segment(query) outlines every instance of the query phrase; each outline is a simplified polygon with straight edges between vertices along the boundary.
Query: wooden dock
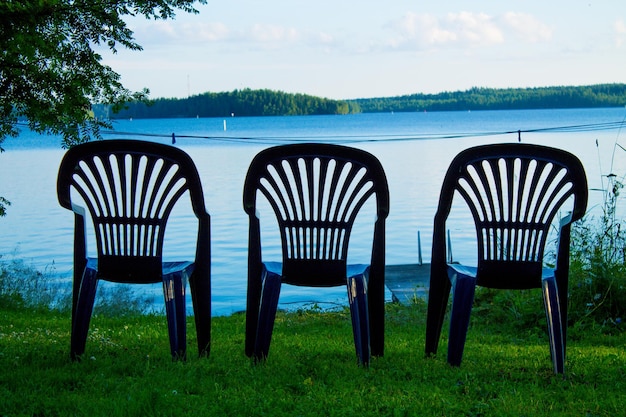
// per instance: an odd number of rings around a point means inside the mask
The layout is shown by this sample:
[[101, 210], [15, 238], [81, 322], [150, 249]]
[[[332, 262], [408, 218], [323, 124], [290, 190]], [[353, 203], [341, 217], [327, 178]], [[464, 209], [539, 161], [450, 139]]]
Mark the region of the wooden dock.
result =
[[427, 299], [430, 275], [430, 264], [388, 265], [385, 268], [385, 283], [391, 292], [393, 301], [405, 304], [409, 304], [413, 302], [415, 298]]

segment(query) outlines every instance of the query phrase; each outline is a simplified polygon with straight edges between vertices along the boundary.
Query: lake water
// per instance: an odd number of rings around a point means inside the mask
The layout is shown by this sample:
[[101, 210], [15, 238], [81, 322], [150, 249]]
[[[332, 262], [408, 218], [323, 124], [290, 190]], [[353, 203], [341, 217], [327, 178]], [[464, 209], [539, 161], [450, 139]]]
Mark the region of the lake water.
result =
[[[269, 146], [294, 142], [327, 142], [344, 144], [367, 150], [379, 158], [387, 174], [390, 189], [391, 209], [387, 224], [387, 264], [416, 263], [418, 259], [417, 232], [420, 231], [424, 261], [429, 262], [433, 218], [444, 173], [452, 158], [463, 149], [480, 144], [517, 141], [521, 130], [521, 141], [563, 148], [577, 155], [586, 167], [590, 189], [601, 189], [607, 184], [601, 175], [613, 172], [622, 178], [626, 170], [626, 152], [617, 145], [626, 143], [622, 130], [626, 112], [624, 108], [600, 109], [408, 113], [331, 116], [134, 120], [115, 121], [114, 131], [105, 133], [104, 138], [126, 137], [170, 143], [174, 132], [177, 146], [189, 153], [197, 165], [203, 184], [207, 207], [212, 219], [212, 265], [213, 311], [216, 316], [245, 310], [247, 255], [247, 217], [242, 208], [242, 186], [249, 163], [256, 153]], [[0, 195], [11, 201], [7, 216], [0, 219], [0, 255], [20, 257], [41, 270], [52, 270], [60, 283], [69, 283], [71, 278], [73, 214], [58, 205], [56, 194], [56, 177], [59, 164], [64, 152], [57, 137], [41, 136], [26, 131], [18, 138], [7, 139], [3, 145], [6, 151], [0, 155]], [[195, 243], [195, 220], [187, 204], [175, 209], [167, 231], [165, 257], [169, 259], [193, 259]], [[304, 303], [317, 303], [323, 307], [346, 304], [345, 288], [313, 289], [284, 286], [281, 295], [281, 307], [286, 308]], [[449, 222], [455, 260], [474, 261], [473, 227], [465, 217], [453, 215]], [[367, 226], [373, 221], [372, 207], [366, 207], [352, 236], [350, 258], [355, 263], [368, 260], [371, 231]], [[271, 238], [271, 215], [262, 215], [265, 259], [279, 257], [279, 241]], [[161, 287], [157, 285], [140, 289], [157, 306], [162, 305]], [[596, 213], [603, 193], [590, 191], [590, 213]]]

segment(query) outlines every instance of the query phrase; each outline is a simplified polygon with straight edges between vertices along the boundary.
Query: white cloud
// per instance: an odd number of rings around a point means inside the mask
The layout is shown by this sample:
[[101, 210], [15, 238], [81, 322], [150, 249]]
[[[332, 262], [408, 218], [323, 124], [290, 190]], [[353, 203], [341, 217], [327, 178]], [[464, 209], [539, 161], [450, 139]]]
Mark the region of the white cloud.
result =
[[327, 33], [321, 32], [323, 33], [318, 33], [315, 37], [320, 43], [325, 44], [330, 44], [334, 43], [334, 37], [331, 35]]
[[[209, 23], [192, 25], [188, 24], [183, 27], [184, 31], [191, 35], [190, 39], [193, 39], [207, 41], [213, 41], [211, 42], [227, 39], [231, 36], [231, 31], [227, 27], [227, 26], [221, 23]], [[182, 36], [186, 38], [186, 35]]]
[[503, 42], [504, 38], [501, 30], [497, 25], [494, 18], [484, 13], [461, 12], [459, 13], [449, 13], [444, 22], [453, 31], [457, 33], [460, 41], [467, 44], [474, 45], [497, 44]]
[[335, 39], [331, 34], [324, 32], [315, 33], [311, 31], [302, 30], [289, 26], [256, 23], [244, 28], [231, 28], [224, 23], [216, 22], [180, 23], [173, 21], [154, 21], [147, 24], [134, 28], [136, 37], [142, 45], [146, 46], [158, 44], [168, 44], [184, 42], [185, 45], [215, 43], [235, 42], [241, 44], [246, 44], [250, 47], [255, 48], [276, 49], [292, 47], [299, 44], [315, 48], [327, 48], [336, 44]]
[[401, 18], [393, 21], [389, 26], [397, 35], [388, 42], [394, 48], [426, 49], [437, 46], [463, 47], [496, 44], [504, 42], [502, 32], [492, 17], [484, 13], [474, 13], [470, 12], [450, 13], [443, 17], [438, 17], [431, 14], [419, 14], [408, 12]]
[[294, 28], [275, 25], [259, 24], [254, 24], [248, 31], [248, 39], [254, 42], [267, 43], [290, 43], [298, 41], [300, 37], [298, 31]]
[[133, 29], [139, 42], [148, 44], [177, 42], [181, 41], [188, 42], [213, 42], [227, 40], [233, 37], [233, 33], [229, 30], [227, 26], [221, 23], [212, 22], [200, 23], [180, 23], [173, 21], [164, 21], [160, 20], [151, 22]]
[[403, 48], [409, 45], [420, 49], [435, 45], [440, 45], [456, 41], [456, 34], [442, 27], [440, 22], [435, 16], [428, 14], [418, 14], [411, 12], [407, 12], [403, 17], [392, 22], [388, 25], [397, 35], [389, 41], [390, 46], [397, 48]]
[[614, 24], [615, 38], [615, 42], [617, 47], [619, 48], [623, 45], [626, 40], [626, 25], [622, 19], [618, 19]]
[[394, 36], [388, 41], [388, 45], [396, 49], [401, 49], [405, 48], [422, 50], [437, 47], [462, 48], [491, 46], [505, 43], [513, 38], [530, 43], [548, 40], [552, 37], [552, 29], [532, 15], [527, 13], [509, 12], [499, 15], [492, 15], [481, 12], [472, 12], [462, 11], [439, 16], [409, 12], [400, 18], [389, 23], [386, 27], [394, 31]]
[[515, 12], [506, 12], [501, 19], [503, 25], [508, 28], [521, 40], [533, 43], [551, 39], [552, 35], [552, 29], [547, 25], [540, 21], [531, 14]]

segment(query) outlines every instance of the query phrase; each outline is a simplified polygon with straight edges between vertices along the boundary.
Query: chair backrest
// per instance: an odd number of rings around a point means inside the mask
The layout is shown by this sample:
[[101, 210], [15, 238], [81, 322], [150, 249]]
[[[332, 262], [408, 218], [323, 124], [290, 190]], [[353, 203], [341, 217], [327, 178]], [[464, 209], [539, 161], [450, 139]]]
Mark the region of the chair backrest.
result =
[[252, 161], [245, 181], [243, 199], [245, 211], [251, 216], [256, 216], [256, 204], [257, 190], [263, 194], [270, 204], [277, 218], [281, 238], [283, 259], [283, 281], [291, 284], [313, 286], [328, 286], [345, 284], [348, 245], [353, 224], [360, 209], [373, 194], [376, 199], [376, 224], [374, 228], [374, 239], [384, 240], [384, 236], [377, 236], [377, 227], [384, 232], [384, 222], [389, 212], [389, 193], [385, 174], [378, 159], [363, 150], [338, 145], [309, 143], [278, 146], [261, 151]]
[[[57, 185], [58, 198], [61, 205], [76, 212], [82, 211], [80, 204], [86, 205], [94, 224], [98, 261], [98, 270], [103, 279], [120, 282], [157, 282], [161, 276], [163, 243], [167, 219], [174, 205], [185, 192], [189, 191], [192, 208], [197, 217], [206, 213], [200, 179], [192, 160], [185, 152], [172, 146], [150, 142], [122, 139], [95, 141], [75, 146], [66, 153], [61, 163]], [[78, 206], [71, 201], [71, 189], [76, 190], [83, 200]]]
[[479, 146], [465, 150], [454, 158], [445, 176], [435, 223], [438, 234], [444, 235], [445, 221], [449, 213], [455, 191], [461, 195], [472, 213], [476, 228], [478, 255], [478, 271], [477, 284], [497, 288], [539, 288], [545, 245], [551, 225], [557, 214], [567, 200], [573, 198], [572, 215], [566, 218], [568, 223], [580, 219], [584, 214], [587, 202], [587, 185], [585, 173], [581, 163], [574, 155], [562, 150], [536, 145], [515, 143]]

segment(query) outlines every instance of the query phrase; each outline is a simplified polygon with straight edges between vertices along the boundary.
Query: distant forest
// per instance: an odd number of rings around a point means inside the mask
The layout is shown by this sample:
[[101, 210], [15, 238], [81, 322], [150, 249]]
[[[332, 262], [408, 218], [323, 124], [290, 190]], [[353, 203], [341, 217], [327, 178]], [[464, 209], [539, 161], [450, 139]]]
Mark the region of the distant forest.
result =
[[586, 86], [566, 86], [554, 87], [497, 89], [476, 87], [465, 91], [449, 92], [444, 92], [436, 94], [417, 94], [387, 98], [358, 99], [353, 102], [358, 104], [361, 112], [404, 112], [427, 111], [492, 110], [567, 108], [617, 107], [626, 105], [626, 84], [601, 84]]
[[[293, 94], [265, 89], [259, 90], [243, 89], [230, 92], [213, 93], [209, 92], [181, 99], [173, 98], [163, 98], [152, 100], [147, 103], [129, 103], [125, 109], [115, 114], [110, 114], [109, 118], [166, 118], [189, 117], [225, 117], [233, 115], [240, 116], [268, 116], [347, 114], [354, 111], [349, 102], [328, 99], [302, 94]], [[101, 115], [106, 109], [101, 107], [95, 110], [97, 115]]]
[[116, 114], [108, 114], [105, 106], [96, 106], [94, 110], [99, 117], [122, 118], [226, 117], [231, 115], [242, 116], [326, 115], [358, 113], [480, 110], [615, 107], [626, 105], [626, 84], [601, 84], [586, 86], [569, 86], [497, 89], [476, 87], [465, 91], [445, 92], [434, 94], [416, 94], [392, 97], [368, 98], [349, 100], [334, 100], [302, 94], [293, 94], [265, 89], [259, 90], [246, 89], [219, 93], [206, 93], [181, 99], [173, 98], [162, 98], [153, 100], [148, 103], [129, 103], [127, 108]]

